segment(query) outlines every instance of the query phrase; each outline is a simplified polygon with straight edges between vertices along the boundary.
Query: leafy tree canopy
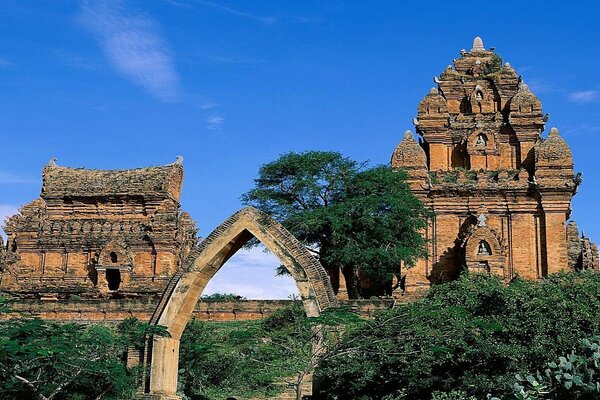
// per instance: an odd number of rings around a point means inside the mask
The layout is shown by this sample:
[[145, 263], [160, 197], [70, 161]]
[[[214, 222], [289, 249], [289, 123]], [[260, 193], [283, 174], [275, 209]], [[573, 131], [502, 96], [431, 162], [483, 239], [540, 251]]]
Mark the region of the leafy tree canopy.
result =
[[145, 334], [165, 335], [164, 329], [141, 323], [133, 319], [126, 320], [115, 329], [99, 325], [61, 324], [35, 319], [12, 319], [0, 323], [0, 388], [1, 398], [7, 400], [30, 399], [48, 400], [57, 399], [65, 400], [104, 399], [132, 399], [137, 388], [137, 375], [135, 370], [129, 370], [123, 362], [128, 346], [142, 347]]
[[[600, 274], [583, 272], [559, 274], [537, 282], [517, 280], [507, 286], [497, 277], [469, 273], [457, 281], [433, 287], [425, 298], [384, 312], [348, 331], [339, 344], [316, 370], [325, 399], [394, 399], [399, 400], [469, 398], [486, 399], [488, 394], [503, 399], [585, 399], [598, 398], [600, 384], [594, 374], [600, 361], [597, 341], [587, 341], [584, 350], [578, 347], [581, 339], [600, 335]], [[517, 375], [522, 377], [535, 376], [537, 370], [543, 377], [534, 379], [545, 387], [519, 382], [520, 390], [529, 391], [529, 397], [518, 397], [513, 393]], [[532, 397], [533, 390], [551, 388], [552, 394], [545, 397]], [[576, 390], [587, 395], [575, 397]]]
[[[283, 223], [286, 228], [318, 256], [323, 266], [333, 275], [342, 268], [349, 285], [349, 292], [356, 298], [360, 289], [356, 284], [358, 273], [364, 274], [379, 282], [390, 279], [391, 275], [397, 273], [401, 261], [412, 266], [418, 258], [425, 256], [424, 246], [425, 242], [419, 232], [425, 228], [429, 214], [422, 204], [411, 192], [405, 181], [405, 174], [385, 166], [368, 167], [365, 163], [358, 163], [335, 152], [309, 151], [301, 153], [290, 152], [261, 167], [253, 189], [242, 196], [243, 202], [254, 206], [268, 213]], [[362, 291], [363, 295], [384, 293]]]

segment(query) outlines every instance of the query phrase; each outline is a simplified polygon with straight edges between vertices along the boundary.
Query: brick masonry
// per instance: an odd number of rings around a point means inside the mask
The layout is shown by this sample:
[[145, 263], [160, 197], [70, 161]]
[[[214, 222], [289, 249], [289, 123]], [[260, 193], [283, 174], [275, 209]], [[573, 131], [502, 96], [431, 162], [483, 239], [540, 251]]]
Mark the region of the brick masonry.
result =
[[518, 276], [529, 279], [536, 279], [558, 271], [570, 269], [598, 269], [598, 247], [579, 232], [574, 222], [567, 226], [571, 211], [571, 200], [581, 182], [581, 174], [574, 175], [571, 151], [555, 127], [544, 140], [541, 135], [548, 117], [542, 113], [541, 103], [511, 66], [500, 59], [493, 50], [486, 50], [481, 39], [476, 37], [471, 51], [462, 50], [461, 55], [434, 80], [436, 84], [419, 104], [417, 117], [414, 121], [419, 139], [418, 143], [409, 130], [392, 155], [391, 164], [393, 168], [406, 169], [411, 189], [435, 214], [426, 233], [429, 240], [428, 257], [409, 270], [405, 270], [407, 290], [414, 290], [456, 278], [464, 268], [498, 274], [508, 280]]

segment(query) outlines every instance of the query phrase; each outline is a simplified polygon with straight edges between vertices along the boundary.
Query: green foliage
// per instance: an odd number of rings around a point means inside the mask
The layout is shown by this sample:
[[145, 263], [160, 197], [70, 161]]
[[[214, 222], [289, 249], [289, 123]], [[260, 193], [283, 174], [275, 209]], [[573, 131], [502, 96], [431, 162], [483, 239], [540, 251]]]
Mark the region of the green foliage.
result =
[[495, 54], [494, 54], [491, 59], [492, 60], [487, 61], [483, 66], [482, 73], [482, 75], [486, 76], [490, 76], [495, 74], [501, 70], [502, 68], [502, 64], [503, 60], [502, 59], [499, 55]]
[[467, 393], [463, 391], [453, 391], [447, 392], [434, 392], [432, 395], [432, 400], [480, 400], [475, 397], [467, 395]]
[[12, 300], [9, 298], [0, 296], [0, 313], [7, 313], [11, 311], [9, 306]]
[[582, 339], [578, 348], [563, 356], [559, 356], [555, 361], [548, 362], [542, 375], [539, 371], [534, 374], [516, 374], [517, 382], [514, 387], [516, 400], [523, 400], [528, 399], [537, 400], [546, 399], [550, 400], [571, 399], [595, 399], [600, 398], [600, 338]]
[[169, 336], [169, 334], [165, 327], [157, 325], [152, 325], [138, 321], [136, 318], [127, 318], [120, 323], [117, 327], [118, 339], [122, 341], [125, 346], [131, 346], [140, 349], [144, 348], [146, 340], [151, 336]]
[[[600, 275], [593, 273], [562, 273], [538, 282], [518, 280], [507, 286], [498, 278], [481, 274], [466, 275], [454, 282], [433, 287], [424, 299], [379, 313], [371, 321], [367, 321], [349, 330], [329, 357], [325, 357], [317, 372], [326, 399], [381, 399], [403, 391], [403, 399], [431, 399], [434, 392], [449, 393], [462, 390], [466, 395], [483, 399], [489, 394], [506, 399], [512, 398], [515, 375], [523, 371], [546, 371], [548, 363], [571, 351], [580, 338], [600, 335]], [[589, 351], [585, 363], [587, 370], [592, 370], [594, 356]], [[556, 382], [543, 380], [539, 382], [548, 387], [556, 388]], [[591, 383], [589, 379], [582, 377], [580, 382]]]
[[455, 171], [449, 171], [444, 174], [443, 178], [443, 182], [448, 183], [456, 183], [458, 180], [458, 171], [454, 170]]
[[300, 370], [310, 357], [311, 333], [311, 325], [304, 313], [301, 303], [295, 303], [275, 312], [272, 316], [260, 321], [240, 321], [213, 323], [191, 320], [185, 330], [181, 341], [180, 364], [180, 377], [181, 390], [191, 399], [203, 399], [219, 400], [234, 396], [247, 397], [272, 396], [282, 389], [278, 384], [283, 378], [292, 377]]
[[[311, 151], [303, 153], [289, 153], [272, 162], [262, 166], [254, 189], [242, 196], [242, 200], [268, 213], [282, 222], [287, 229], [317, 255], [326, 270], [337, 272], [340, 268], [353, 273], [346, 282], [352, 287], [354, 274], [360, 271], [379, 281], [390, 280], [390, 274], [397, 272], [401, 260], [412, 266], [417, 259], [425, 255], [424, 240], [418, 232], [425, 227], [429, 214], [418, 199], [413, 195], [405, 181], [405, 173], [382, 166], [368, 168], [345, 157], [338, 153]], [[350, 287], [351, 296], [358, 295]]]
[[245, 300], [247, 299], [243, 296], [231, 293], [212, 293], [214, 294], [206, 295], [202, 295], [201, 299], [202, 301], [221, 302], [240, 301]]
[[95, 325], [61, 324], [34, 319], [8, 320], [0, 324], [0, 392], [4, 400], [21, 399], [131, 399], [136, 389], [136, 371], [128, 370], [122, 361], [129, 345], [142, 343], [145, 334], [151, 333], [161, 334], [162, 330], [133, 320], [127, 320], [116, 329]]

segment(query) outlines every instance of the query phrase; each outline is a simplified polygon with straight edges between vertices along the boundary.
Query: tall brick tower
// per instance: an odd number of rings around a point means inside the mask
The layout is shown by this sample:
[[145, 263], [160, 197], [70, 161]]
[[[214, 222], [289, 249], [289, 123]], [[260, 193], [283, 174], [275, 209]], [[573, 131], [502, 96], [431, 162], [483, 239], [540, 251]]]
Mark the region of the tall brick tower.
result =
[[581, 180], [581, 174], [574, 175], [571, 151], [556, 128], [552, 128], [544, 140], [542, 136], [548, 116], [543, 114], [540, 101], [508, 63], [502, 64], [502, 60], [492, 49], [486, 50], [481, 39], [477, 36], [470, 51], [465, 51], [434, 80], [437, 85], [419, 102], [417, 118], [413, 121], [422, 140], [418, 144], [409, 130], [391, 157], [392, 168], [406, 168], [412, 190], [436, 214], [425, 233], [429, 240], [428, 259], [420, 260], [414, 268], [405, 270], [407, 290], [453, 279], [465, 268], [497, 274], [509, 280], [516, 276], [533, 279], [566, 269], [598, 269], [598, 249], [589, 239], [580, 236], [574, 221], [568, 224], [571, 200]]

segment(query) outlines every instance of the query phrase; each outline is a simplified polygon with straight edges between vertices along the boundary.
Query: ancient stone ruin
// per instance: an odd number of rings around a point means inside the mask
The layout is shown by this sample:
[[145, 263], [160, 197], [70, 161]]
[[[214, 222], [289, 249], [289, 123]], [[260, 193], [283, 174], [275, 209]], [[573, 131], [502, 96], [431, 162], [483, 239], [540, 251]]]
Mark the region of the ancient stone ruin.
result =
[[[434, 80], [436, 84], [418, 105], [418, 116], [414, 120], [419, 141], [408, 130], [392, 156], [391, 167], [406, 170], [411, 190], [436, 214], [424, 234], [428, 240], [428, 256], [412, 268], [399, 267], [408, 291], [455, 279], [464, 268], [500, 275], [508, 281], [517, 276], [533, 280], [566, 269], [598, 269], [598, 248], [569, 220], [571, 200], [581, 182], [581, 174], [574, 174], [572, 153], [556, 128], [542, 136], [548, 117], [542, 112], [541, 103], [511, 66], [476, 38], [471, 51], [465, 51]], [[99, 322], [120, 320], [131, 315], [149, 321], [167, 287], [175, 285], [199, 251], [196, 227], [189, 215], [181, 210], [179, 202], [183, 178], [183, 161], [179, 157], [174, 164], [137, 169], [104, 171], [62, 167], [52, 160], [43, 170], [41, 197], [26, 205], [6, 222], [7, 244], [0, 246], [0, 292], [22, 299], [12, 306], [19, 313], [57, 319], [80, 319]], [[243, 314], [259, 318], [275, 308], [256, 303], [218, 311], [204, 304], [199, 312], [208, 319], [231, 319]], [[337, 297], [345, 297], [342, 278]]]
[[509, 280], [517, 276], [533, 280], [566, 269], [598, 269], [598, 247], [579, 232], [575, 222], [567, 223], [571, 213], [571, 200], [581, 182], [581, 174], [574, 175], [572, 153], [556, 128], [552, 128], [546, 137], [541, 137], [549, 115], [542, 112], [541, 103], [510, 65], [503, 62], [493, 49], [486, 50], [480, 38], [475, 38], [472, 49], [465, 51], [434, 80], [436, 84], [419, 104], [417, 117], [413, 121], [421, 141], [416, 141], [409, 130], [390, 158], [392, 167], [406, 170], [412, 191], [436, 214], [425, 233], [429, 242], [427, 259], [420, 260], [415, 268], [404, 270], [407, 289], [414, 289], [456, 278], [463, 268], [497, 274]]
[[41, 299], [56, 299], [77, 296], [84, 298], [159, 296], [175, 272], [181, 268], [182, 261], [197, 243], [195, 224], [187, 213], [181, 212], [179, 201], [183, 177], [183, 167], [180, 162], [164, 166], [125, 170], [102, 171], [60, 167], [53, 160], [43, 169], [43, 184], [40, 197], [21, 208], [20, 213], [8, 219], [4, 229], [8, 236], [7, 245], [2, 254], [3, 263], [0, 275], [0, 290], [22, 298]]

